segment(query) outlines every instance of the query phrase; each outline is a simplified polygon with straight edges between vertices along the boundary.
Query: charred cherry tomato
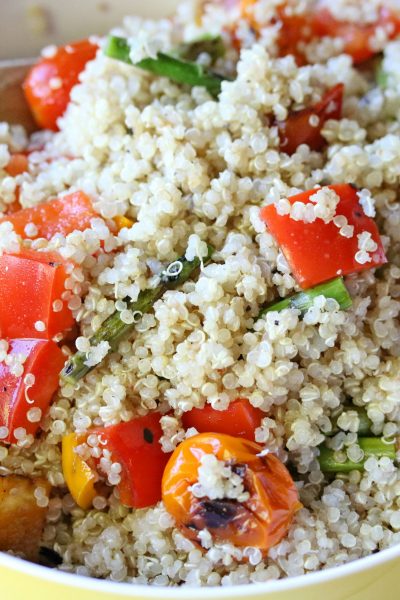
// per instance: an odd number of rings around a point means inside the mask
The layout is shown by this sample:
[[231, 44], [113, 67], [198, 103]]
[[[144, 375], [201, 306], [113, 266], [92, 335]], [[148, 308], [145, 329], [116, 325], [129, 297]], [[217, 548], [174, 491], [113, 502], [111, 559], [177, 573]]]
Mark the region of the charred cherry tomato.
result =
[[[231, 542], [240, 547], [249, 546], [258, 547], [264, 552], [277, 543], [286, 535], [295, 514], [301, 507], [296, 487], [288, 471], [278, 458], [272, 454], [261, 456], [262, 447], [250, 441], [221, 434], [203, 433], [190, 438], [181, 443], [173, 453], [166, 467], [162, 481], [163, 501], [167, 510], [175, 519], [178, 525], [188, 538], [199, 542], [198, 533], [206, 528], [215, 540]], [[245, 490], [249, 493], [249, 499], [242, 502], [230, 499], [212, 500], [206, 497], [198, 498], [193, 495], [190, 487], [198, 481], [198, 470], [201, 459], [205, 454], [211, 454], [230, 465], [232, 470], [243, 477]]]
[[[80, 191], [28, 208], [22, 209], [12, 214], [0, 219], [0, 223], [4, 221], [12, 222], [15, 232], [25, 239], [44, 238], [49, 240], [57, 233], [67, 236], [70, 233], [76, 230], [82, 231], [90, 227], [92, 219], [98, 216], [94, 209], [88, 196]], [[37, 233], [33, 236], [28, 236], [25, 229], [28, 224], [32, 224], [36, 227]]]
[[[53, 396], [59, 385], [59, 374], [65, 362], [65, 358], [60, 348], [52, 341], [33, 339], [17, 339], [9, 341], [9, 355], [22, 356], [26, 359], [23, 365], [24, 370], [21, 376], [14, 375], [11, 368], [3, 362], [0, 363], [0, 426], [8, 428], [8, 435], [1, 440], [12, 443], [17, 441], [14, 433], [17, 428], [24, 428], [26, 433], [34, 435], [37, 431], [41, 420], [49, 406]], [[33, 421], [29, 419], [28, 411], [35, 408], [40, 409], [39, 418]], [[29, 381], [27, 376], [31, 376], [33, 383]]]
[[68, 264], [57, 252], [42, 252], [22, 248], [18, 254], [3, 254], [0, 258], [0, 337], [9, 338], [29, 338], [52, 339], [56, 334], [64, 332], [72, 327], [74, 323], [73, 315], [66, 302], [62, 300], [62, 295], [65, 291], [65, 283], [68, 276]]
[[[261, 209], [261, 218], [267, 225], [269, 230], [277, 241], [285, 256], [299, 285], [304, 289], [308, 288], [341, 275], [345, 275], [379, 266], [387, 262], [378, 229], [373, 219], [366, 215], [361, 205], [355, 188], [349, 184], [336, 184], [328, 187], [336, 192], [341, 199], [336, 208], [336, 215], [341, 215], [346, 218], [349, 225], [354, 227], [351, 237], [344, 237], [333, 221], [326, 223], [318, 217], [314, 222], [295, 221], [288, 215], [278, 215], [275, 205], [271, 204]], [[376, 245], [376, 249], [369, 253], [370, 260], [362, 263], [357, 261], [356, 256], [358, 251], [359, 235], [369, 233], [372, 240]], [[317, 192], [317, 188], [296, 195], [289, 198], [291, 204], [297, 202], [308, 203], [311, 196]]]
[[79, 75], [87, 63], [95, 57], [98, 47], [88, 40], [77, 41], [57, 49], [53, 57], [43, 58], [31, 69], [23, 85], [26, 98], [37, 124], [42, 128], [57, 130], [57, 119], [64, 114], [69, 102], [71, 89], [78, 83]]
[[183, 414], [182, 419], [182, 423], [185, 429], [193, 427], [200, 433], [205, 433], [209, 432], [226, 434], [254, 441], [255, 433], [255, 429], [260, 426], [261, 420], [266, 414], [258, 408], [253, 407], [246, 398], [239, 398], [231, 403], [225, 411], [217, 410], [208, 405], [200, 409], [195, 408], [190, 411]]
[[[343, 91], [344, 87], [343, 84], [339, 84], [329, 90], [315, 106], [307, 108], [291, 113], [286, 120], [277, 123], [280, 137], [280, 149], [290, 155], [294, 153], [299, 145], [303, 144], [307, 144], [311, 150], [318, 151], [322, 149], [327, 143], [321, 132], [325, 124], [329, 119], [333, 119], [337, 120], [341, 118], [342, 111]], [[312, 123], [315, 118], [315, 124]]]

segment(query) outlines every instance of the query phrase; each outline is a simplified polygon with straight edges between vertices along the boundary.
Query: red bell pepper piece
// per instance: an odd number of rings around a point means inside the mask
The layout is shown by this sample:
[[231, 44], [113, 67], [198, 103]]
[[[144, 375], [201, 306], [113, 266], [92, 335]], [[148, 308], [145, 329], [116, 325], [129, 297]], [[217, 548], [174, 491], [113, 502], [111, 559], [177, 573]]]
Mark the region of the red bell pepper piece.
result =
[[397, 37], [400, 31], [400, 15], [395, 13], [386, 7], [381, 7], [378, 19], [376, 23], [368, 24], [349, 22], [338, 20], [333, 16], [327, 8], [322, 8], [315, 11], [312, 16], [312, 29], [316, 37], [324, 37], [324, 36], [341, 38], [344, 43], [344, 52], [350, 55], [353, 59], [354, 64], [359, 64], [373, 57], [379, 50], [372, 48], [370, 43], [378, 28], [382, 28], [386, 30], [389, 40]]
[[260, 426], [262, 418], [266, 416], [264, 412], [257, 408], [253, 407], [246, 398], [240, 398], [230, 403], [229, 407], [224, 411], [217, 410], [208, 405], [201, 409], [196, 408], [182, 415], [182, 423], [185, 429], [193, 427], [200, 433], [219, 433], [247, 439], [253, 441], [255, 437], [255, 429]]
[[121, 480], [118, 487], [122, 504], [134, 508], [143, 508], [151, 506], [161, 500], [161, 486], [162, 476], [170, 455], [163, 452], [159, 440], [163, 434], [160, 424], [161, 413], [156, 412], [126, 422], [96, 430], [102, 443], [111, 453], [113, 461], [122, 465]]
[[53, 57], [42, 58], [30, 71], [23, 85], [26, 98], [37, 124], [41, 127], [57, 131], [57, 121], [64, 113], [69, 102], [71, 89], [78, 83], [80, 74], [87, 62], [95, 58], [98, 47], [87, 39], [59, 47]]
[[[8, 435], [0, 441], [15, 443], [16, 439], [14, 433], [17, 428], [24, 428], [27, 434], [35, 435], [40, 425], [40, 420], [32, 422], [28, 418], [28, 412], [34, 408], [39, 408], [44, 415], [59, 384], [59, 374], [65, 362], [65, 358], [60, 348], [52, 341], [33, 339], [15, 339], [9, 341], [9, 355], [22, 355], [27, 358], [23, 364], [24, 372], [22, 376], [13, 375], [9, 367], [4, 362], [0, 362], [0, 426], [8, 428]], [[31, 388], [25, 381], [27, 375], [33, 375], [35, 379]]]
[[[336, 209], [336, 215], [342, 215], [347, 218], [348, 224], [354, 226], [354, 232], [352, 237], [343, 237], [339, 232], [339, 228], [332, 222], [326, 223], [318, 217], [312, 224], [294, 220], [288, 215], [279, 215], [274, 204], [266, 206], [261, 209], [261, 218], [267, 225], [269, 230], [277, 241], [285, 256], [299, 285], [304, 289], [308, 288], [341, 275], [345, 275], [378, 266], [387, 262], [377, 227], [373, 219], [365, 215], [363, 208], [360, 204], [356, 189], [347, 183], [329, 186], [339, 195], [340, 200]], [[373, 241], [377, 244], [377, 248], [371, 255], [371, 260], [363, 264], [358, 263], [355, 257], [358, 250], [358, 240], [357, 235], [369, 231]], [[310, 198], [318, 189], [313, 189], [288, 198], [291, 204], [297, 202], [308, 203]]]
[[[4, 221], [8, 221], [12, 223], [17, 234], [24, 238], [36, 238], [41, 237], [50, 240], [57, 232], [65, 236], [76, 230], [82, 231], [90, 227], [90, 220], [98, 215], [94, 210], [91, 202], [88, 196], [81, 191], [79, 191], [35, 206], [30, 208], [26, 208], [0, 219], [0, 223]], [[37, 235], [33, 236], [28, 236], [25, 230], [25, 226], [32, 223], [37, 228]]]
[[[300, 14], [292, 14], [284, 4], [277, 7], [277, 18], [271, 23], [280, 22], [280, 28], [277, 40], [279, 56], [294, 55], [299, 66], [307, 64], [307, 59], [301, 46], [324, 37], [339, 38], [343, 40], [344, 44], [343, 52], [348, 54], [352, 57], [354, 64], [359, 64], [373, 57], [381, 49], [375, 49], [369, 45], [378, 28], [386, 29], [388, 39], [394, 39], [400, 32], [400, 15], [386, 7], [380, 8], [379, 17], [375, 23], [367, 24], [338, 20], [332, 14], [328, 8], [318, 6], [318, 1], [311, 11]], [[257, 0], [240, 0], [241, 16], [248, 20], [255, 31], [260, 31], [260, 25], [254, 18], [252, 7]]]
[[63, 332], [71, 328], [74, 322], [71, 311], [64, 302], [60, 310], [54, 310], [53, 302], [61, 299], [62, 294], [65, 290], [65, 281], [68, 276], [66, 269], [67, 263], [55, 252], [40, 252], [26, 249], [22, 249], [19, 254], [5, 254], [0, 257], [0, 337], [7, 338], [28, 338], [51, 339], [58, 333]]
[[19, 153], [12, 154], [8, 163], [4, 170], [12, 177], [16, 177], [18, 175], [28, 171], [28, 159], [26, 155], [27, 154]]
[[[277, 123], [280, 137], [280, 149], [290, 155], [294, 153], [299, 145], [303, 144], [307, 144], [311, 150], [318, 151], [322, 149], [327, 143], [321, 132], [325, 124], [329, 119], [333, 119], [337, 120], [341, 118], [342, 110], [343, 92], [344, 88], [343, 84], [338, 84], [326, 92], [321, 101], [312, 107], [307, 108], [291, 113], [286, 120]], [[316, 118], [317, 124], [312, 125], [312, 118]]]

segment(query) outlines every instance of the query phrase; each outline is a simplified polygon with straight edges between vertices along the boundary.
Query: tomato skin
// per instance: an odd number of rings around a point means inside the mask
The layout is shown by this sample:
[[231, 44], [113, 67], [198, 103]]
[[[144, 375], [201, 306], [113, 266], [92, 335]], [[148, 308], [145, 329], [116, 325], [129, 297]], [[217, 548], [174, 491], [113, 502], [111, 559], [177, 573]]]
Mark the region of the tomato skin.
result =
[[204, 406], [204, 408], [195, 408], [188, 412], [182, 414], [182, 423], [185, 429], [193, 427], [200, 433], [205, 433], [209, 432], [225, 434], [254, 441], [255, 433], [255, 429], [260, 426], [261, 420], [266, 414], [258, 408], [253, 407], [246, 398], [239, 398], [230, 403], [227, 409], [222, 411], [214, 409], [209, 405]]
[[[308, 288], [341, 275], [345, 275], [379, 266], [387, 262], [377, 226], [372, 218], [366, 216], [359, 202], [356, 189], [348, 184], [329, 185], [341, 198], [336, 210], [336, 215], [343, 215], [347, 218], [349, 225], [354, 225], [354, 234], [350, 239], [339, 235], [339, 230], [333, 222], [325, 223], [320, 219], [316, 219], [313, 223], [292, 220], [289, 215], [278, 215], [274, 204], [263, 207], [260, 214], [262, 220], [266, 223], [269, 230], [277, 241], [285, 256], [299, 285], [304, 289]], [[358, 242], [357, 235], [365, 231], [370, 232], [378, 247], [372, 256], [372, 261], [362, 264], [358, 263], [355, 259], [355, 255], [358, 250]], [[317, 187], [289, 198], [290, 203], [299, 202], [307, 203], [310, 196], [317, 192]]]
[[111, 452], [113, 461], [120, 463], [122, 467], [121, 481], [118, 487], [122, 504], [134, 508], [144, 508], [156, 504], [161, 498], [161, 482], [164, 469], [168, 461], [170, 454], [163, 452], [159, 440], [163, 434], [160, 423], [161, 413], [155, 412], [145, 416], [136, 418], [128, 422], [120, 423], [116, 425], [95, 430], [104, 446]]
[[[9, 343], [9, 354], [22, 354], [28, 358], [24, 364], [24, 372], [22, 376], [17, 377], [11, 373], [9, 368], [4, 362], [0, 362], [0, 426], [8, 427], [9, 433], [3, 441], [10, 443], [16, 443], [14, 432], [16, 428], [23, 427], [28, 434], [35, 435], [39, 428], [40, 422], [31, 423], [27, 417], [27, 412], [33, 408], [41, 408], [43, 417], [50, 404], [52, 398], [58, 387], [59, 381], [59, 374], [65, 362], [65, 358], [60, 348], [52, 341], [33, 339], [11, 339]], [[23, 379], [29, 374], [35, 375], [35, 383], [28, 391]], [[25, 396], [27, 390], [28, 399], [34, 402], [28, 403]]]
[[[294, 153], [299, 145], [306, 144], [314, 151], [320, 151], [327, 143], [321, 132], [326, 122], [330, 119], [340, 120], [342, 113], [343, 94], [344, 88], [343, 84], [338, 84], [327, 91], [319, 103], [312, 107], [307, 108], [291, 113], [286, 120], [277, 123], [280, 139], [280, 150], [290, 155]], [[317, 117], [319, 120], [318, 126], [312, 126], [309, 118], [313, 116]]]
[[24, 239], [33, 239], [32, 237], [28, 237], [25, 232], [25, 228], [28, 223], [33, 223], [36, 227], [38, 232], [35, 238], [45, 238], [49, 241], [57, 232], [65, 236], [76, 230], [82, 231], [90, 227], [90, 220], [98, 215], [94, 210], [91, 202], [88, 196], [82, 192], [80, 191], [28, 208], [22, 209], [7, 216], [0, 219], [0, 223], [7, 221], [12, 222], [15, 232]]
[[[23, 248], [19, 254], [5, 254], [0, 257], [0, 337], [7, 338], [22, 338], [51, 339], [58, 333], [63, 332], [71, 328], [74, 322], [72, 313], [64, 301], [62, 310], [54, 313], [53, 302], [61, 299], [61, 295], [65, 290], [65, 281], [68, 276], [66, 271], [67, 263], [55, 252], [40, 252]], [[38, 331], [35, 327], [36, 321], [42, 321], [45, 325], [45, 331]]]
[[[162, 485], [163, 493], [163, 501], [167, 510], [175, 519], [180, 528], [188, 538], [198, 542], [198, 532], [206, 527], [216, 541], [229, 541], [240, 547], [251, 546], [258, 547], [264, 552], [277, 543], [285, 536], [296, 512], [301, 506], [295, 484], [286, 468], [274, 454], [259, 456], [262, 446], [250, 441], [221, 434], [203, 433], [187, 439], [178, 446], [172, 455], [165, 469]], [[225, 461], [233, 467], [242, 470], [245, 489], [250, 493], [249, 499], [240, 503], [233, 500], [213, 500], [194, 497], [190, 487], [198, 481], [198, 470], [201, 459], [206, 454], [213, 454], [220, 460]]]
[[[82, 40], [58, 48], [54, 56], [47, 58], [42, 58], [30, 71], [23, 85], [26, 98], [37, 124], [44, 129], [58, 130], [57, 119], [63, 115], [69, 102], [71, 89], [78, 83], [80, 74], [88, 61], [93, 60], [99, 47], [88, 40]], [[52, 87], [51, 83], [58, 80], [62, 81], [60, 87]]]

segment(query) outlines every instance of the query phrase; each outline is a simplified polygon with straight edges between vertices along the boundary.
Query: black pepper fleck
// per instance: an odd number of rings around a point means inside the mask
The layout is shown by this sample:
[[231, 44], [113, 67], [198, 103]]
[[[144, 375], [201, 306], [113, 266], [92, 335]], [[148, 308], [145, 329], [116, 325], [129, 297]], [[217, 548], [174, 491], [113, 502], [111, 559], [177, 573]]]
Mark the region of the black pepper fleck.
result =
[[144, 440], [148, 443], [153, 443], [154, 439], [154, 436], [151, 430], [147, 428], [144, 428], [143, 433]]

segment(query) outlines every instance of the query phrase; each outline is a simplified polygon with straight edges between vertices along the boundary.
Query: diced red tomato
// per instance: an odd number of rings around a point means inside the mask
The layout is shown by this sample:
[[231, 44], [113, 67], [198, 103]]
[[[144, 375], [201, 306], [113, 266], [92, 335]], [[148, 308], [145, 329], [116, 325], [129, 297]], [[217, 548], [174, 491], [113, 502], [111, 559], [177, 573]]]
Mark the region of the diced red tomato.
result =
[[[35, 407], [41, 410], [41, 415], [44, 416], [58, 387], [59, 381], [59, 374], [65, 362], [65, 358], [60, 348], [52, 341], [33, 339], [11, 339], [9, 343], [9, 354], [13, 356], [21, 355], [27, 358], [23, 364], [24, 372], [22, 376], [13, 375], [9, 367], [4, 362], [0, 362], [0, 426], [8, 428], [8, 435], [1, 440], [10, 443], [15, 443], [16, 439], [14, 433], [17, 428], [24, 428], [27, 434], [35, 435], [40, 425], [40, 420], [29, 420], [28, 412]], [[34, 384], [29, 386], [29, 379], [25, 379], [27, 375], [34, 375]]]
[[382, 28], [386, 30], [389, 39], [395, 38], [400, 32], [400, 14], [397, 14], [387, 8], [383, 7], [380, 11], [380, 14], [377, 22], [372, 24], [366, 24], [352, 23], [335, 19], [327, 8], [322, 8], [315, 11], [312, 16], [312, 28], [316, 37], [324, 37], [324, 36], [341, 38], [344, 42], [344, 52], [352, 56], [354, 64], [361, 63], [373, 57], [378, 52], [370, 44], [371, 40], [374, 36], [377, 29]]
[[[338, 84], [327, 91], [321, 101], [312, 107], [307, 108], [291, 113], [285, 121], [278, 122], [278, 126], [280, 138], [280, 149], [290, 155], [294, 153], [299, 145], [303, 144], [307, 144], [311, 150], [319, 151], [326, 145], [326, 141], [321, 132], [325, 124], [329, 119], [333, 119], [337, 120], [341, 118], [342, 110], [343, 92], [344, 88], [343, 84]], [[317, 124], [312, 126], [312, 121], [312, 117], [316, 118]]]
[[[332, 222], [326, 223], [318, 217], [312, 224], [294, 220], [288, 215], [278, 215], [274, 203], [261, 209], [261, 218], [267, 225], [269, 230], [277, 241], [285, 256], [299, 285], [304, 289], [308, 288], [341, 275], [345, 275], [379, 266], [387, 262], [377, 226], [372, 218], [366, 216], [360, 204], [356, 189], [348, 184], [329, 185], [341, 198], [336, 210], [336, 215], [342, 215], [347, 218], [348, 224], [354, 226], [354, 232], [351, 238], [342, 236], [339, 232], [339, 228]], [[369, 232], [373, 241], [377, 244], [377, 249], [370, 254], [371, 260], [363, 264], [358, 263], [355, 257], [358, 250], [358, 240], [357, 236], [364, 232]], [[315, 194], [318, 189], [313, 189], [288, 198], [292, 204], [296, 202], [308, 203], [311, 195]]]
[[28, 170], [28, 159], [26, 155], [27, 154], [19, 153], [12, 154], [8, 163], [4, 170], [12, 177], [16, 177], [16, 176], [25, 172]]
[[200, 409], [196, 408], [182, 415], [182, 423], [185, 429], [193, 427], [200, 433], [218, 433], [230, 435], [254, 441], [255, 435], [255, 429], [260, 426], [262, 418], [266, 416], [264, 412], [257, 408], [253, 407], [246, 398], [239, 398], [232, 402], [226, 410], [221, 411], [213, 409], [209, 404]]
[[90, 220], [98, 215], [94, 210], [91, 202], [88, 196], [82, 192], [79, 191], [35, 206], [30, 208], [26, 208], [0, 219], [0, 223], [4, 221], [8, 221], [12, 223], [16, 232], [23, 238], [33, 238], [25, 233], [25, 229], [26, 225], [33, 223], [37, 229], [37, 233], [34, 237], [41, 237], [50, 240], [57, 232], [65, 236], [76, 230], [82, 231], [90, 227]]
[[146, 416], [133, 419], [131, 421], [96, 430], [102, 442], [111, 453], [113, 461], [120, 463], [122, 467], [121, 481], [118, 487], [122, 504], [135, 508], [143, 508], [154, 505], [161, 499], [161, 486], [162, 476], [170, 455], [163, 452], [159, 440], [163, 434], [160, 424], [161, 413], [155, 412]]
[[42, 58], [30, 71], [23, 85], [26, 98], [37, 124], [42, 128], [57, 130], [57, 119], [63, 115], [69, 102], [71, 89], [78, 83], [79, 77], [87, 62], [95, 58], [98, 47], [88, 40], [82, 40], [58, 48], [54, 56], [47, 58]]
[[[65, 281], [68, 276], [67, 271], [67, 263], [55, 252], [40, 252], [26, 249], [22, 249], [19, 254], [5, 254], [0, 257], [0, 338], [30, 338], [51, 339], [58, 333], [63, 332], [71, 328], [74, 322], [72, 314], [64, 301], [61, 310], [56, 312], [53, 305], [54, 301], [61, 300], [61, 296], [65, 289]], [[43, 327], [37, 326], [39, 322], [43, 323]]]

